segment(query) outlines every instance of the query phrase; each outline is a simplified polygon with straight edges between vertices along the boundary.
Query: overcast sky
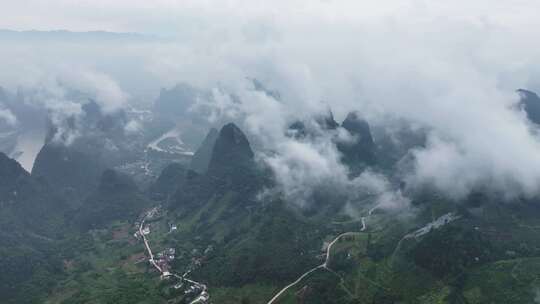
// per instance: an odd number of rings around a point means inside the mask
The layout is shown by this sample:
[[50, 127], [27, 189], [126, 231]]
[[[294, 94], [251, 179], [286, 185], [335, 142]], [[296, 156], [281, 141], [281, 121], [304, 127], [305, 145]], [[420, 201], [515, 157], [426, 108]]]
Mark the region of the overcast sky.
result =
[[195, 30], [217, 26], [223, 28], [229, 25], [241, 23], [286, 23], [286, 25], [307, 22], [311, 19], [332, 23], [354, 23], [364, 20], [384, 18], [409, 18], [411, 23], [417, 18], [431, 17], [444, 19], [451, 18], [462, 19], [466, 22], [473, 22], [498, 26], [518, 27], [534, 25], [539, 1], [529, 0], [519, 0], [501, 1], [497, 0], [453, 1], [431, 0], [385, 0], [381, 1], [369, 0], [363, 1], [333, 0], [277, 0], [273, 1], [255, 0], [184, 0], [180, 1], [166, 0], [147, 1], [143, 0], [26, 0], [12, 1], [4, 0], [0, 14], [0, 28], [23, 30], [42, 30], [65, 29], [76, 31], [89, 31], [98, 30], [181, 35]]

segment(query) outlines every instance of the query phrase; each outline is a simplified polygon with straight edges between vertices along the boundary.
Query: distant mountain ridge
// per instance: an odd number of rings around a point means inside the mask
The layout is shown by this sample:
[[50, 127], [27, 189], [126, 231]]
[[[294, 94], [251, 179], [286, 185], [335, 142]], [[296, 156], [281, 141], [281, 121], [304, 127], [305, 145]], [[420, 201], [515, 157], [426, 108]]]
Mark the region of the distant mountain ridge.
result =
[[21, 31], [6, 29], [0, 29], [0, 39], [21, 40], [48, 40], [71, 41], [93, 41], [97, 40], [118, 41], [144, 41], [148, 42], [161, 40], [164, 39], [157, 36], [133, 32], [121, 32], [99, 31], [80, 31], [58, 30], [25, 30]]

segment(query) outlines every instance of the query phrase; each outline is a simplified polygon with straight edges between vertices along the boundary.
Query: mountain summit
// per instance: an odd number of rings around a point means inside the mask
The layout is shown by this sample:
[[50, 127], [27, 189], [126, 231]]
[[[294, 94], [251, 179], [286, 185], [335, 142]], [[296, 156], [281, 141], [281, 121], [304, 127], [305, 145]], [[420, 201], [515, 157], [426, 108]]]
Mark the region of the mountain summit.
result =
[[260, 173], [257, 168], [254, 158], [254, 154], [251, 148], [248, 140], [244, 133], [233, 123], [229, 123], [222, 127], [216, 140], [212, 150], [207, 172], [203, 174], [199, 174], [192, 170], [187, 173], [185, 181], [178, 189], [176, 193], [176, 207], [184, 205], [203, 204], [214, 195], [220, 196], [228, 192], [241, 193], [242, 201], [246, 201], [250, 200], [253, 192], [257, 190], [261, 182]]
[[223, 173], [223, 171], [230, 169], [234, 171], [238, 169], [238, 167], [251, 166], [253, 161], [254, 154], [251, 148], [248, 140], [244, 133], [233, 123], [230, 123], [223, 126], [215, 143], [208, 169], [209, 174], [213, 175]]
[[354, 138], [349, 142], [342, 142], [338, 144], [338, 148], [343, 154], [345, 163], [350, 164], [354, 164], [361, 163], [365, 165], [372, 165], [375, 161], [375, 146], [369, 124], [365, 120], [360, 118], [357, 112], [352, 112], [347, 115], [345, 120], [343, 121], [341, 126]]
[[519, 103], [526, 113], [529, 120], [535, 123], [540, 125], [540, 97], [534, 92], [523, 89], [518, 89], [517, 91], [520, 97], [520, 101]]
[[287, 131], [287, 135], [293, 137], [297, 139], [302, 139], [308, 137], [316, 137], [331, 130], [335, 130], [340, 126], [335, 120], [332, 112], [329, 108], [326, 112], [323, 112], [313, 116], [306, 119], [294, 121], [289, 127]]

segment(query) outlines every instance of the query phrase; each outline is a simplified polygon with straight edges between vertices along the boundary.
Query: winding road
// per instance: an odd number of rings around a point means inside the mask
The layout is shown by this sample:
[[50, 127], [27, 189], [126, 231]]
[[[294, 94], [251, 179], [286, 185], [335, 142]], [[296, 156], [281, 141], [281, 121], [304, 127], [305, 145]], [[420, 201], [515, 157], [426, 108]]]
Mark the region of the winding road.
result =
[[272, 304], [273, 303], [284, 293], [290, 288], [294, 286], [304, 279], [306, 277], [312, 273], [317, 270], [325, 267], [324, 265], [320, 265], [312, 269], [305, 273], [297, 279], [297, 280], [290, 284], [285, 287], [271, 299], [268, 303], [268, 304]]
[[366, 230], [367, 229], [367, 225], [366, 221], [378, 207], [380, 205], [376, 205], [368, 211], [368, 215], [366, 216], [361, 217], [361, 219], [362, 227], [360, 231], [362, 232]]
[[328, 267], [328, 263], [330, 258], [330, 253], [332, 248], [337, 241], [344, 236], [354, 234], [354, 232], [347, 232], [339, 235], [330, 243], [329, 244], [326, 250], [326, 255], [325, 262], [319, 266], [315, 267], [301, 275], [297, 280], [290, 284], [285, 287], [272, 298], [267, 304], [271, 304], [275, 302], [279, 297], [289, 289], [294, 286], [301, 282], [304, 278], [308, 276], [312, 273], [319, 269], [323, 269], [331, 271], [332, 273], [336, 273]]
[[[268, 304], [272, 304], [283, 294], [289, 289], [296, 285], [300, 282], [305, 278], [317, 270], [324, 269], [333, 273], [336, 274], [333, 270], [328, 267], [328, 263], [330, 258], [331, 249], [338, 240], [344, 236], [353, 234], [356, 232], [346, 232], [337, 236], [328, 246], [326, 250], [326, 255], [324, 263], [318, 266], [311, 269], [300, 276], [297, 280], [286, 286], [275, 295], [271, 300], [266, 303]], [[360, 231], [365, 231], [367, 228], [367, 220], [372, 214], [380, 205], [376, 205], [368, 211], [368, 215], [361, 218], [362, 227], [361, 227]]]

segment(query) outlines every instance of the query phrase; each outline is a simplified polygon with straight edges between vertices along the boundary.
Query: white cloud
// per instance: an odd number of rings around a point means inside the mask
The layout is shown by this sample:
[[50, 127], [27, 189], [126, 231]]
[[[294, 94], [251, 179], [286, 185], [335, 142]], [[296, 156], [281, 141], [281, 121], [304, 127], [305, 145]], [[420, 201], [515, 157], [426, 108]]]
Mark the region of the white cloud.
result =
[[287, 140], [279, 145], [275, 154], [270, 156], [265, 157], [265, 160], [273, 170], [276, 175], [279, 185], [283, 190], [286, 197], [293, 201], [304, 205], [318, 188], [324, 186], [343, 186], [348, 184], [347, 173], [344, 167], [340, 164], [338, 154], [332, 144], [328, 142], [311, 143], [309, 142], [299, 142], [292, 140]]
[[135, 120], [131, 120], [125, 125], [124, 129], [127, 134], [135, 134], [141, 130], [142, 129], [142, 125], [137, 121]]
[[[516, 102], [514, 90], [520, 87], [540, 89], [539, 41], [535, 39], [540, 22], [536, 15], [540, 7], [540, 3], [531, 0], [509, 1], [396, 1], [225, 1], [90, 1], [76, 2], [61, 0], [44, 2], [31, 0], [7, 4], [0, 14], [0, 27], [87, 30], [146, 31], [178, 37], [168, 42], [119, 44], [63, 43], [31, 48], [8, 44], [0, 49], [0, 83], [29, 83], [28, 78], [46, 78], [63, 65], [78, 75], [69, 83], [93, 94], [111, 110], [125, 102], [128, 90], [132, 97], [140, 86], [153, 91], [161, 85], [169, 86], [181, 81], [213, 91], [212, 102], [215, 110], [210, 117], [216, 121], [222, 116], [244, 119], [248, 132], [257, 136], [266, 148], [280, 154], [268, 158], [284, 182], [311, 184], [306, 176], [316, 180], [341, 179], [344, 174], [338, 164], [336, 153], [327, 142], [313, 143], [292, 142], [281, 135], [293, 116], [305, 116], [331, 108], [342, 119], [348, 111], [357, 110], [373, 122], [389, 116], [411, 121], [432, 131], [427, 148], [415, 151], [415, 171], [408, 177], [410, 182], [418, 184], [429, 182], [450, 194], [461, 196], [482, 183], [508, 194], [534, 195], [540, 193], [540, 147], [523, 115], [510, 107]], [[280, 91], [280, 101], [255, 91], [247, 83], [246, 78], [257, 78], [268, 87]], [[83, 73], [71, 66], [82, 66]]]
[[[394, 211], [398, 211], [410, 209], [410, 200], [402, 194], [401, 190], [397, 189], [393, 186], [391, 184], [384, 175], [375, 173], [368, 170], [366, 170], [359, 176], [352, 181], [361, 192], [362, 193], [367, 193], [372, 196], [375, 196], [373, 208]], [[354, 201], [352, 205], [354, 208]]]
[[25, 100], [21, 101], [41, 109], [48, 114], [49, 119], [57, 129], [53, 140], [57, 142], [61, 142], [68, 145], [72, 143], [83, 131], [79, 125], [82, 112], [82, 104], [89, 101], [77, 97], [71, 96], [71, 92], [77, 92], [94, 99], [100, 106], [104, 113], [111, 113], [123, 108], [126, 101], [124, 93], [120, 90], [113, 80], [103, 75], [94, 73], [90, 71], [80, 71], [77, 73], [62, 74], [52, 70], [48, 70], [51, 74], [46, 77], [33, 79], [21, 85], [18, 89], [22, 90], [24, 99]]
[[90, 70], [79, 70], [66, 72], [58, 76], [61, 83], [69, 89], [76, 90], [89, 95], [99, 104], [102, 111], [108, 114], [115, 112], [125, 107], [128, 96], [110, 76], [103, 73]]
[[7, 125], [12, 126], [12, 127], [16, 125], [18, 121], [15, 115], [8, 109], [4, 109], [0, 108], [0, 121], [4, 121]]

